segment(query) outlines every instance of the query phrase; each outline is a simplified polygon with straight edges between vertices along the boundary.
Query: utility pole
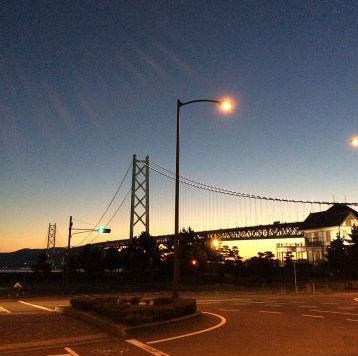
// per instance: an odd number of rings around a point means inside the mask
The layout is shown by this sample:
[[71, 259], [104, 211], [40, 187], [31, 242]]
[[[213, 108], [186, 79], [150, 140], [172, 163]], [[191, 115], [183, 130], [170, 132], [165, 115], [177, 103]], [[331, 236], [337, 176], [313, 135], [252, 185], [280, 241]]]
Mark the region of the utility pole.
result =
[[[63, 281], [64, 291], [67, 285], [69, 284], [70, 280], [71, 248], [71, 241], [72, 235], [77, 234], [79, 234], [89, 232], [96, 232], [100, 234], [107, 234], [111, 232], [111, 229], [106, 227], [98, 227], [94, 229], [80, 228], [73, 228], [73, 220], [71, 215], [70, 217], [68, 231], [68, 243], [67, 247], [65, 264], [63, 270]], [[72, 233], [73, 230], [77, 232]]]
[[72, 228], [73, 224], [72, 220], [72, 216], [70, 216], [68, 232], [68, 243], [66, 257], [66, 262], [65, 266], [66, 272], [64, 275], [64, 285], [65, 287], [68, 283], [70, 279], [70, 252], [71, 246]]

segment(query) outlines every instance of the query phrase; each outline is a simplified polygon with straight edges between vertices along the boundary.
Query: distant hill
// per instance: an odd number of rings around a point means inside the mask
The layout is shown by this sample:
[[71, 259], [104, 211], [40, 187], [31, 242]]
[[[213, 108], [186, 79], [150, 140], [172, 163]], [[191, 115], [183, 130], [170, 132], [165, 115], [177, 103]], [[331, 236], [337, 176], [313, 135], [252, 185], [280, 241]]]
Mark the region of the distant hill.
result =
[[[46, 252], [46, 249], [22, 249], [17, 251], [6, 253], [0, 253], [0, 267], [19, 267], [30, 266], [36, 263], [38, 258], [42, 253]], [[56, 260], [63, 254], [64, 248], [55, 248], [55, 252]]]

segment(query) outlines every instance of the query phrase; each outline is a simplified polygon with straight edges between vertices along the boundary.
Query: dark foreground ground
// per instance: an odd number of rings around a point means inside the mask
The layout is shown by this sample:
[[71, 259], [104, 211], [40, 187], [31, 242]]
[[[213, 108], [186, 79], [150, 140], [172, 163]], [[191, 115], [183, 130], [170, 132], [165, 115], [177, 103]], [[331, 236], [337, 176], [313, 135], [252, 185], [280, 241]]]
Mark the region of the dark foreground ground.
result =
[[232, 292], [184, 292], [183, 296], [197, 297], [198, 306], [203, 312], [202, 318], [185, 321], [175, 325], [167, 325], [143, 332], [128, 338], [115, 338], [94, 327], [54, 312], [55, 306], [68, 304], [68, 298], [4, 299], [0, 301], [0, 355], [152, 355], [302, 355], [358, 355], [358, 303], [353, 299], [358, 298], [358, 293], [346, 293], [330, 295], [303, 296], [289, 295], [276, 296], [260, 294]]

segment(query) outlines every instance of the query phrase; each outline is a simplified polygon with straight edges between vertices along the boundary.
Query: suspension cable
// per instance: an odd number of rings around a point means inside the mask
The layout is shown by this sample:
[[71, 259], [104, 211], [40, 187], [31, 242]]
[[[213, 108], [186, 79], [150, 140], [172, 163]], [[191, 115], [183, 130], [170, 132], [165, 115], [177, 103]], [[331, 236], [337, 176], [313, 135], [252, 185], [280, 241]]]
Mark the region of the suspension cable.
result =
[[[251, 199], [259, 199], [271, 201], [282, 202], [286, 202], [308, 204], [313, 204], [332, 205], [337, 202], [321, 201], [317, 201], [301, 200], [281, 198], [263, 196], [250, 193], [244, 193], [206, 184], [193, 179], [182, 176], [179, 176], [180, 182], [184, 184], [193, 186], [200, 189], [217, 192], [218, 193], [236, 196], [243, 197]], [[168, 173], [162, 172], [149, 165], [149, 168], [158, 173], [171, 179], [175, 179], [175, 172], [167, 169], [152, 161], [151, 163]], [[358, 202], [348, 202], [339, 204], [343, 204], [355, 206], [358, 206]], [[166, 173], [172, 174], [170, 175]]]
[[[99, 224], [100, 223], [107, 212], [120, 191], [125, 180], [132, 166], [132, 162], [131, 162], [122, 180], [116, 190], [113, 196], [109, 202], [107, 206], [101, 216], [93, 227], [93, 229], [96, 229]], [[94, 232], [92, 231], [91, 231], [77, 244], [74, 246], [76, 247], [83, 244], [91, 235]]]

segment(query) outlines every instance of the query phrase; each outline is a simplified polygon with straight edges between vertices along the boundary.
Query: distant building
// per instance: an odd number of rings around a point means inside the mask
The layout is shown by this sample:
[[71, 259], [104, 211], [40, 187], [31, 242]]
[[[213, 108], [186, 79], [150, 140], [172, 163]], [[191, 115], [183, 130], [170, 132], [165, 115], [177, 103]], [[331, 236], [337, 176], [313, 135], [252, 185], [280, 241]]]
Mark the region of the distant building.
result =
[[307, 258], [309, 262], [315, 264], [324, 260], [324, 255], [327, 247], [332, 240], [336, 238], [338, 234], [345, 239], [349, 235], [354, 224], [358, 226], [358, 212], [344, 204], [333, 204], [328, 210], [321, 212], [311, 213], [302, 224], [301, 229], [304, 231], [305, 243], [307, 254]]
[[326, 253], [326, 249], [330, 242], [336, 238], [338, 234], [344, 238], [348, 237], [354, 225], [358, 226], [358, 212], [344, 204], [333, 204], [330, 208], [323, 212], [311, 213], [300, 226], [304, 234], [304, 244], [277, 244], [277, 255], [282, 262], [287, 252], [292, 254], [297, 259], [307, 259], [309, 263], [315, 264], [324, 261], [324, 254]]

